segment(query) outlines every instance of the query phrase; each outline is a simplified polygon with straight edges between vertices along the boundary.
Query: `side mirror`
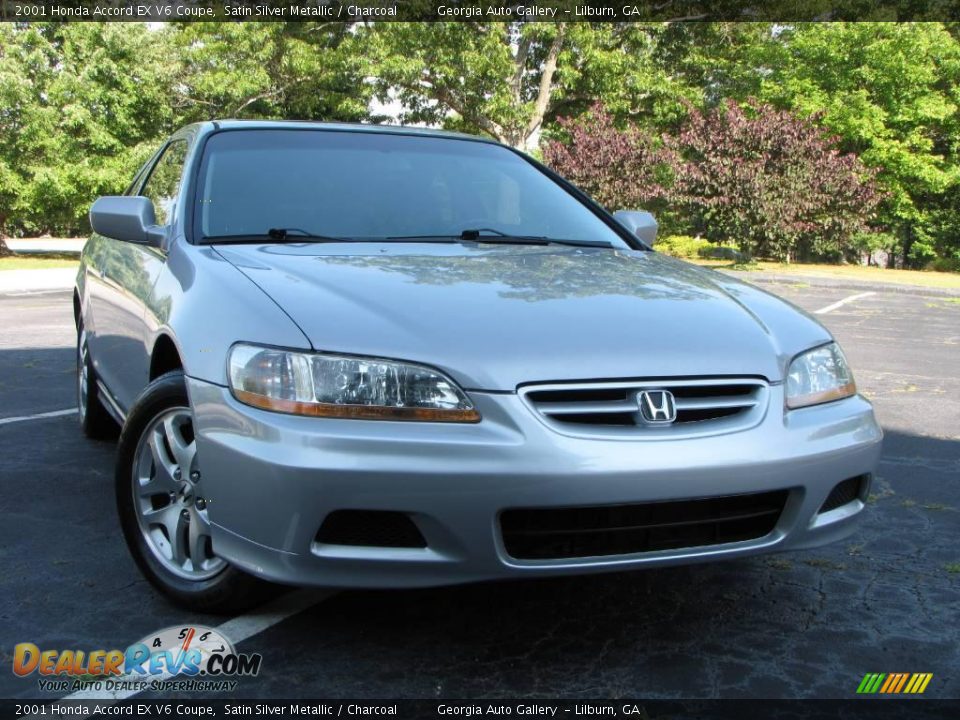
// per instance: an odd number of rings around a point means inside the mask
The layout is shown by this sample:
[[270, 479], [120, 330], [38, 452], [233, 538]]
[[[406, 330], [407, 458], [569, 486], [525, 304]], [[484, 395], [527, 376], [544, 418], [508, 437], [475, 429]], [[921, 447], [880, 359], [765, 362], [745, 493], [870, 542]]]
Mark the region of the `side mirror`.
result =
[[655, 244], [658, 230], [658, 224], [653, 215], [647, 211], [637, 210], [619, 210], [614, 213], [614, 218], [622, 225], [647, 245], [652, 246]]
[[156, 224], [155, 212], [152, 202], [149, 198], [138, 196], [105, 196], [97, 199], [92, 206], [89, 214], [91, 226], [96, 233], [110, 238], [133, 243], [159, 247], [164, 239], [165, 233], [164, 229]]

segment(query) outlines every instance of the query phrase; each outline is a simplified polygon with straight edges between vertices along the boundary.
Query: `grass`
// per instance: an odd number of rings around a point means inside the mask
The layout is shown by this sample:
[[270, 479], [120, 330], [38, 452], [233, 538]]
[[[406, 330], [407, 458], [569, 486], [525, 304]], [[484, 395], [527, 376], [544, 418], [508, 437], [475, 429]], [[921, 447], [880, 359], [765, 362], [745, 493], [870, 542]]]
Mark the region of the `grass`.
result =
[[825, 277], [858, 280], [867, 282], [900, 284], [934, 288], [953, 289], [960, 289], [960, 273], [928, 271], [888, 269], [853, 265], [795, 264], [784, 264], [767, 261], [753, 261], [749, 263], [732, 263], [726, 260], [695, 259], [691, 262], [710, 267], [741, 271], [760, 272], [794, 275], [798, 277]]
[[9, 270], [29, 270], [42, 269], [73, 268], [77, 267], [79, 262], [76, 254], [68, 253], [18, 253], [7, 257], [0, 257], [0, 271]]
[[837, 563], [825, 558], [813, 558], [802, 561], [808, 566], [822, 569], [839, 570], [846, 570], [846, 565], [842, 563]]
[[766, 561], [766, 563], [769, 567], [780, 570], [788, 570], [792, 568], [792, 564], [789, 560], [780, 558], [771, 558]]
[[960, 574], [960, 563], [949, 563], [944, 566], [947, 572], [953, 574]]

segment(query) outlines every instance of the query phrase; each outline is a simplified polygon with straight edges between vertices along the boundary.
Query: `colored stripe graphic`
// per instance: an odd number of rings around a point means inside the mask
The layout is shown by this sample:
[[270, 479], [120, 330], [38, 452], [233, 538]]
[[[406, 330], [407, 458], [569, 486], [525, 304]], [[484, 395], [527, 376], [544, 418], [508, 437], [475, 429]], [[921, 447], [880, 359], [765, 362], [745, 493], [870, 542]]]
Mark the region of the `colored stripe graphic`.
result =
[[893, 692], [899, 693], [901, 691], [907, 680], [908, 676], [906, 673], [903, 673], [901, 678], [899, 682]]
[[892, 688], [896, 686], [900, 679], [901, 675], [897, 673], [893, 673], [888, 676], [886, 680], [883, 684], [879, 691], [881, 693], [885, 693], [892, 692]]
[[859, 694], [923, 694], [933, 677], [933, 673], [866, 673], [856, 691]]
[[865, 675], [863, 680], [858, 688], [857, 693], [866, 694], [873, 694], [877, 691], [886, 674], [880, 673], [869, 673]]
[[908, 685], [909, 690], [904, 691], [913, 694], [920, 694], [924, 691], [932, 678], [932, 673], [919, 673], [914, 675], [914, 677]]

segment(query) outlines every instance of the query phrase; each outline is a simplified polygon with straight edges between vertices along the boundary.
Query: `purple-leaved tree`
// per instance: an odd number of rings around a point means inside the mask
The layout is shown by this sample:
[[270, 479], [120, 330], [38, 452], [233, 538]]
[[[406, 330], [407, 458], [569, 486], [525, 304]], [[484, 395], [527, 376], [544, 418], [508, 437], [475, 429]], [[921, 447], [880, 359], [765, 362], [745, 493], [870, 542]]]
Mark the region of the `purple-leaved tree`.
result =
[[875, 181], [875, 172], [865, 167], [856, 156], [838, 152], [834, 139], [816, 125], [817, 117], [802, 120], [785, 111], [751, 101], [745, 108], [729, 102], [706, 113], [690, 106], [689, 116], [676, 135], [656, 138], [635, 127], [619, 128], [601, 104], [594, 105], [583, 118], [559, 120], [569, 139], [549, 142], [544, 147], [544, 161], [610, 209], [641, 208], [661, 211], [671, 229], [721, 242], [735, 242], [748, 255], [788, 261], [853, 253], [852, 237], [867, 230], [882, 196]]
[[686, 209], [693, 229], [712, 240], [736, 242], [743, 253], [786, 261], [841, 255], [850, 250], [853, 236], [866, 230], [882, 197], [874, 181], [875, 173], [865, 167], [855, 155], [839, 153], [834, 139], [816, 125], [817, 116], [801, 120], [788, 112], [752, 101], [744, 108], [730, 101], [706, 113], [691, 107], [687, 119], [677, 136], [669, 139], [668, 144], [684, 160], [676, 168], [672, 199]]
[[601, 103], [597, 103], [583, 116], [576, 119], [562, 118], [557, 121], [569, 138], [566, 142], [550, 141], [545, 144], [543, 154], [546, 163], [609, 209], [650, 209], [668, 198], [668, 187], [673, 168], [678, 162], [672, 151], [664, 147], [662, 142], [634, 127], [619, 128]]

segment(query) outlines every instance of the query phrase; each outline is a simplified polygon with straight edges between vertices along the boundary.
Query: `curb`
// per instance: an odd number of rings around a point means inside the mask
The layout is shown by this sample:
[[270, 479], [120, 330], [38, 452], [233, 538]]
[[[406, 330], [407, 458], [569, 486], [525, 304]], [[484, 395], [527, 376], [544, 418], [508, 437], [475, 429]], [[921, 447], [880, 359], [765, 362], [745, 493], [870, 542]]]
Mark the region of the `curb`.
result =
[[72, 289], [77, 273], [76, 268], [56, 268], [51, 269], [11, 270], [0, 271], [0, 295], [4, 295], [43, 292], [43, 293], [68, 291]]
[[87, 240], [86, 238], [35, 238], [27, 239], [7, 238], [5, 242], [8, 248], [15, 253], [22, 252], [33, 254], [44, 254], [48, 253], [65, 254], [75, 254], [79, 256]]

